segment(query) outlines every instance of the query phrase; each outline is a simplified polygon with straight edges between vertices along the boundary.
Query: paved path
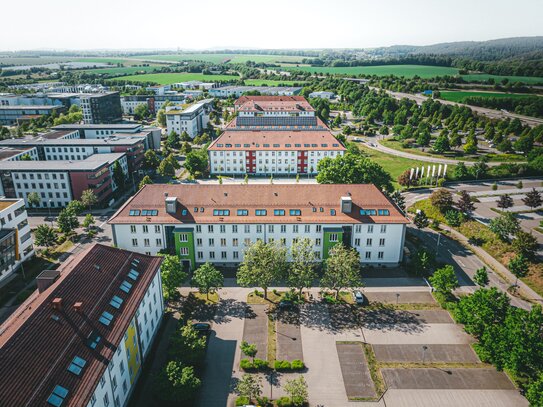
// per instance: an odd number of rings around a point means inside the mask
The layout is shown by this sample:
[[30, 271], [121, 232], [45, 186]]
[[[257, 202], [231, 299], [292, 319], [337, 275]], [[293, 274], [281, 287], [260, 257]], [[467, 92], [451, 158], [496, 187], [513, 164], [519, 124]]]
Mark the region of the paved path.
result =
[[296, 359], [303, 360], [303, 355], [301, 331], [298, 311], [292, 311], [294, 312], [282, 313], [278, 316], [276, 323], [277, 350], [276, 359], [279, 360], [286, 360], [291, 361]]
[[255, 344], [257, 348], [257, 357], [261, 359], [267, 359], [268, 331], [268, 317], [266, 312], [268, 307], [267, 305], [248, 305], [246, 309], [245, 320], [243, 330], [243, 340], [251, 344]]
[[432, 304], [436, 304], [435, 299], [431, 296], [430, 290], [426, 284], [421, 289], [428, 289], [428, 291], [417, 291], [413, 292], [409, 291], [399, 292], [382, 292], [384, 291], [377, 292], [365, 291], [365, 294], [370, 302], [372, 303], [399, 304], [411, 304], [415, 303]]
[[[479, 359], [469, 344], [434, 344], [428, 345], [414, 344], [410, 345], [406, 344], [398, 345], [383, 345], [375, 344], [373, 347], [376, 359], [380, 362], [402, 362], [425, 363], [480, 363]], [[426, 345], [426, 349], [422, 348]]]
[[477, 390], [463, 389], [459, 390], [427, 389], [389, 389], [385, 394], [384, 398], [387, 407], [528, 407], [529, 403], [517, 390]]

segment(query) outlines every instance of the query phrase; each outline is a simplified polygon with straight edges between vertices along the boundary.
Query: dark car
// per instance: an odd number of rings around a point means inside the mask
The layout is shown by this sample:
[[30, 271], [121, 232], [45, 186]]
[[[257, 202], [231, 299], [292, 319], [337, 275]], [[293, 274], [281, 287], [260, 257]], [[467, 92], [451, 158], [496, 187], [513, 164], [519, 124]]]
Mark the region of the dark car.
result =
[[211, 325], [209, 323], [199, 322], [195, 322], [197, 323], [193, 323], [192, 326], [194, 329], [200, 333], [207, 334], [209, 333], [211, 329]]

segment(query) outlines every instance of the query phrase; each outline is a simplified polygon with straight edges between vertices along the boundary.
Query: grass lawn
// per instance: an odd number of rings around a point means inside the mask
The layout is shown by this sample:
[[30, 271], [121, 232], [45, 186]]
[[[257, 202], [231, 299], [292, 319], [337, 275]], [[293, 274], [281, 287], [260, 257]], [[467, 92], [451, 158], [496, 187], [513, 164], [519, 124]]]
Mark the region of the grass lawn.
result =
[[291, 70], [297, 70], [321, 74], [361, 75], [359, 74], [370, 75], [385, 76], [389, 75], [404, 76], [410, 78], [416, 76], [423, 78], [429, 78], [437, 76], [451, 75], [457, 75], [459, 70], [455, 68], [434, 66], [414, 65], [381, 65], [379, 66], [338, 67], [312, 67], [310, 66], [285, 68]]
[[153, 82], [161, 85], [165, 85], [180, 82], [192, 81], [192, 80], [216, 82], [217, 81], [231, 81], [239, 79], [239, 76], [229, 75], [209, 75], [197, 73], [157, 73], [153, 74], [145, 74], [141, 75], [125, 76], [113, 79], [118, 80], [137, 82]]
[[255, 295], [255, 291], [248, 294], [247, 299], [247, 304], [271, 304], [269, 303], [277, 304], [286, 293], [287, 292], [279, 292], [275, 293], [271, 290], [268, 290], [267, 299], [264, 299], [263, 295], [263, 291], [259, 290], [260, 295]]
[[192, 292], [188, 295], [192, 296], [198, 300], [203, 301], [206, 305], [210, 305], [217, 304], [219, 301], [219, 295], [216, 293], [210, 293], [209, 295], [209, 299], [207, 295], [199, 292]]
[[271, 319], [271, 313], [268, 317], [268, 328], [267, 359], [272, 367], [276, 359], [277, 340], [276, 329], [276, 322], [272, 317]]
[[446, 100], [456, 102], [463, 102], [466, 98], [470, 97], [503, 98], [508, 98], [519, 99], [532, 97], [536, 97], [539, 95], [527, 94], [506, 93], [500, 92], [489, 92], [467, 91], [440, 91], [441, 95], [440, 98]]
[[188, 53], [184, 54], [154, 55], [133, 56], [134, 59], [176, 62], [185, 61], [202, 61], [217, 64], [228, 62], [233, 63], [244, 63], [248, 61], [251, 61], [259, 63], [271, 63], [275, 64], [286, 63], [301, 63], [301, 60], [306, 57], [299, 56], [273, 55], [229, 54], [212, 53]]
[[304, 82], [305, 81], [300, 81], [278, 80], [273, 80], [253, 79], [245, 79], [244, 81], [245, 85], [252, 86], [303, 86]]
[[[418, 167], [427, 166], [429, 163], [422, 161], [395, 156], [371, 149], [360, 143], [358, 143], [359, 148], [369, 157], [384, 168], [388, 172], [389, 172], [393, 180], [393, 185], [395, 188], [399, 188], [397, 181], [398, 176], [408, 169]], [[454, 170], [454, 166], [449, 164], [448, 169], [449, 173]]]

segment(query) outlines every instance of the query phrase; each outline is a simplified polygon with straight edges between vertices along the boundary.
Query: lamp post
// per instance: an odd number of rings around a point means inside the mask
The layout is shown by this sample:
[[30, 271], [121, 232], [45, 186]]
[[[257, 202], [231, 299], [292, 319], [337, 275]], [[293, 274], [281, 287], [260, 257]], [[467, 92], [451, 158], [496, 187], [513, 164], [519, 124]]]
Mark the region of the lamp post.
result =
[[422, 364], [426, 363], [425, 362], [425, 355], [426, 351], [428, 348], [428, 346], [424, 345], [422, 347]]
[[398, 305], [400, 294], [401, 293], [396, 293], [396, 305]]

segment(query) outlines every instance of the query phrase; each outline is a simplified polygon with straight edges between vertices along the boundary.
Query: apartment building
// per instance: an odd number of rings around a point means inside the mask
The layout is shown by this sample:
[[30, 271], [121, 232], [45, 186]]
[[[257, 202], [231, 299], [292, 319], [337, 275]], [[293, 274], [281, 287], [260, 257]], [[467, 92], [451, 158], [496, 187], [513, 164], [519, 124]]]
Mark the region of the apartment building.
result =
[[185, 132], [192, 138], [194, 138], [201, 133], [207, 127], [209, 120], [209, 114], [212, 108], [213, 99], [206, 99], [195, 103], [185, 109], [174, 106], [168, 106], [166, 109], [166, 115], [167, 131], [169, 135], [172, 131], [178, 134]]
[[170, 185], [156, 184], [145, 186], [122, 207], [109, 221], [112, 226], [114, 243], [117, 247], [149, 254], [155, 254], [164, 249], [175, 252], [187, 267], [193, 268], [208, 261], [223, 266], [233, 266], [242, 261], [245, 246], [257, 240], [276, 241], [290, 247], [296, 239], [306, 237], [312, 239], [316, 255], [321, 259], [327, 259], [331, 247], [340, 242], [359, 251], [362, 264], [381, 266], [397, 265], [402, 259], [406, 224], [410, 222], [393, 203], [374, 185], [286, 184], [223, 185], [185, 184]]
[[121, 138], [122, 137], [145, 137], [145, 150], [150, 149], [159, 150], [161, 140], [162, 132], [160, 128], [149, 126], [145, 126], [138, 123], [121, 123], [119, 124], [68, 124], [55, 126], [52, 130], [57, 131], [78, 131], [82, 139], [107, 139], [113, 137]]
[[236, 175], [246, 174], [265, 175], [316, 174], [318, 163], [325, 158], [334, 158], [345, 153], [346, 149], [341, 142], [336, 139], [329, 129], [317, 116], [311, 105], [302, 96], [243, 96], [235, 102], [236, 117], [229, 123], [222, 135], [212, 142], [208, 148], [210, 170], [211, 174]]
[[161, 258], [148, 256], [102, 245], [95, 244], [83, 252], [62, 263], [59, 269], [43, 271], [37, 278], [38, 289], [0, 327], [0, 382], [0, 399], [5, 406], [56, 406], [121, 407], [126, 406], [141, 374], [143, 365], [159, 329], [164, 309], [160, 271]]
[[187, 103], [186, 96], [182, 94], [176, 95], [168, 95], [164, 96], [154, 95], [139, 95], [121, 96], [121, 105], [123, 114], [128, 115], [134, 114], [136, 107], [140, 105], [146, 105], [153, 116], [158, 112], [167, 101], [177, 105]]
[[10, 280], [9, 279], [18, 268], [22, 262], [30, 258], [34, 255], [34, 251], [30, 228], [27, 218], [27, 214], [23, 199], [14, 199], [0, 198], [0, 285]]
[[271, 86], [225, 86], [221, 87], [215, 88], [209, 90], [210, 96], [221, 98], [235, 97], [240, 98], [244, 93], [251, 92], [258, 92], [262, 95], [277, 96], [291, 96], [298, 95], [302, 89], [301, 87], [283, 87], [279, 86], [275, 87]]
[[63, 208], [71, 201], [80, 199], [83, 191], [87, 189], [92, 189], [98, 199], [98, 203], [106, 203], [110, 201], [114, 192], [118, 188], [113, 177], [115, 163], [118, 162], [126, 178], [129, 174], [127, 157], [126, 153], [111, 153], [107, 154], [94, 154], [80, 161], [0, 161], [0, 194], [8, 198], [20, 198], [26, 200], [30, 192], [37, 192], [40, 197], [39, 207], [46, 208]]

